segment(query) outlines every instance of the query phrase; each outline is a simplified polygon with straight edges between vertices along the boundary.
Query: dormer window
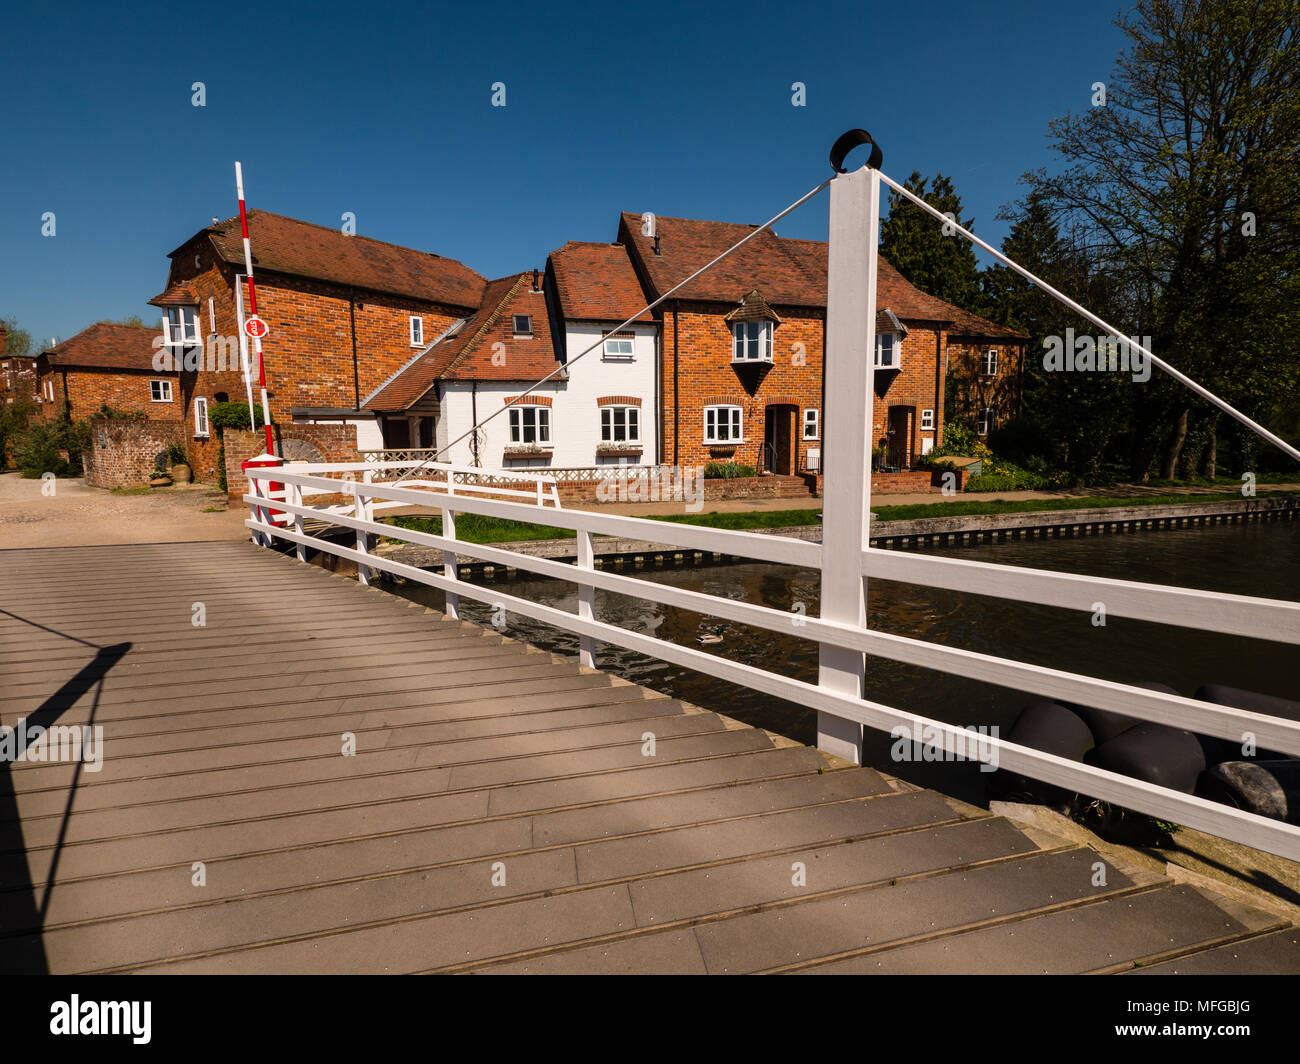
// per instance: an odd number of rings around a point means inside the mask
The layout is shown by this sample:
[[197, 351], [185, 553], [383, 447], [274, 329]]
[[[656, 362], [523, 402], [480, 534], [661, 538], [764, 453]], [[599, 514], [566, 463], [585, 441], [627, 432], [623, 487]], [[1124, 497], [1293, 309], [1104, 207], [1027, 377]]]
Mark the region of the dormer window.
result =
[[533, 334], [532, 316], [517, 314], [513, 316], [513, 332], [515, 337], [530, 338]]
[[876, 368], [891, 369], [896, 369], [900, 368], [901, 345], [899, 343], [897, 334], [891, 332], [877, 333], [874, 363]]
[[772, 362], [772, 344], [773, 322], [766, 320], [737, 321], [733, 325], [733, 362]]
[[163, 321], [164, 345], [174, 347], [186, 347], [200, 344], [200, 327], [198, 307], [168, 307]]

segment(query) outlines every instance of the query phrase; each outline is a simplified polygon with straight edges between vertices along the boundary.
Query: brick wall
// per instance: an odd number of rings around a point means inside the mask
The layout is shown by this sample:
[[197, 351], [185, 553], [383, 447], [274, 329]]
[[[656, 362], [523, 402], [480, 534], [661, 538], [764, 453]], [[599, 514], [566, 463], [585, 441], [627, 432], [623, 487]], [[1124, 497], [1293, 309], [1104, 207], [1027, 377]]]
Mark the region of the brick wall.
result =
[[[267, 272], [257, 274], [258, 313], [271, 329], [263, 345], [272, 421], [290, 422], [292, 407], [352, 407], [420, 351], [410, 344], [409, 317], [422, 316], [425, 345], [468, 311], [433, 303]], [[191, 418], [194, 398], [247, 400], [236, 343], [239, 334], [235, 288], [236, 268], [217, 259], [206, 239], [194, 239], [173, 257], [168, 284], [188, 283], [197, 296], [205, 348], [202, 368], [181, 373], [182, 403]], [[354, 375], [352, 334], [355, 323], [357, 357]], [[244, 295], [245, 314], [250, 313], [246, 283]]]
[[[808, 448], [822, 449], [824, 323], [822, 310], [774, 308], [783, 321], [773, 331], [773, 362], [769, 365], [732, 365], [732, 328], [724, 319], [730, 307], [706, 303], [681, 303], [675, 316], [670, 306], [663, 315], [664, 462], [685, 464], [732, 460], [765, 469], [772, 463], [761, 459], [767, 417], [789, 418], [793, 407], [794, 472], [806, 469]], [[919, 323], [911, 325], [901, 344], [900, 368], [876, 374], [871, 445], [889, 448], [891, 424], [895, 429], [898, 464], [906, 466], [922, 453], [922, 440], [928, 435], [938, 447], [944, 423], [942, 355], [946, 332]], [[743, 442], [719, 447], [704, 444], [704, 406], [726, 404], [743, 408]], [[803, 439], [804, 411], [819, 410], [818, 438]], [[933, 429], [921, 429], [921, 413], [933, 410]], [[679, 353], [674, 374], [674, 342]]]
[[[181, 420], [184, 415], [176, 374], [163, 372], [54, 366], [47, 369], [38, 382], [38, 390], [43, 399], [37, 417], [47, 422], [59, 416], [66, 400], [72, 420], [81, 421], [90, 417], [105, 404], [117, 411], [141, 413], [152, 419], [171, 422]], [[156, 402], [152, 400], [151, 380], [170, 380], [172, 387], [171, 401]], [[47, 380], [54, 384], [54, 401], [44, 398]]]
[[[291, 460], [330, 462], [355, 462], [361, 460], [356, 447], [356, 431], [354, 426], [323, 424], [273, 424], [272, 428], [280, 454]], [[241, 468], [242, 461], [265, 452], [265, 439], [263, 431], [226, 429], [224, 435], [228, 507], [244, 507], [242, 497], [248, 489], [248, 480]], [[311, 499], [312, 504], [320, 504], [324, 497]]]
[[[988, 407], [993, 411], [992, 424], [995, 429], [1020, 412], [1022, 399], [1024, 347], [1023, 343], [985, 342], [965, 338], [951, 340], [948, 347], [949, 389], [954, 408], [950, 413], [975, 428], [979, 408]], [[991, 348], [998, 350], [996, 375], [986, 375], [983, 353]]]
[[[942, 493], [944, 470], [911, 470], [897, 473], [873, 473], [871, 480], [871, 494]], [[819, 475], [804, 475], [809, 487], [820, 497], [823, 492], [823, 477]], [[964, 469], [955, 471], [954, 491], [959, 492], [964, 490], [968, 472]]]
[[156, 467], [156, 458], [172, 444], [185, 442], [184, 427], [178, 420], [95, 420], [91, 426], [91, 450], [82, 457], [87, 483], [95, 487], [108, 488], [146, 484]]

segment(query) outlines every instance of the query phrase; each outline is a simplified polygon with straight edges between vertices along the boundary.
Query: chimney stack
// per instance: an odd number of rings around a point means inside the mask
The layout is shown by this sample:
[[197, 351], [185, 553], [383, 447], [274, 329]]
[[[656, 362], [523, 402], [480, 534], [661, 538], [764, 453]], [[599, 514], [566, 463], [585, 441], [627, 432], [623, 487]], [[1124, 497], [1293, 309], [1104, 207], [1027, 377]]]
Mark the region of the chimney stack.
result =
[[532, 272], [532, 292], [540, 292], [539, 283], [539, 269], [534, 268]]

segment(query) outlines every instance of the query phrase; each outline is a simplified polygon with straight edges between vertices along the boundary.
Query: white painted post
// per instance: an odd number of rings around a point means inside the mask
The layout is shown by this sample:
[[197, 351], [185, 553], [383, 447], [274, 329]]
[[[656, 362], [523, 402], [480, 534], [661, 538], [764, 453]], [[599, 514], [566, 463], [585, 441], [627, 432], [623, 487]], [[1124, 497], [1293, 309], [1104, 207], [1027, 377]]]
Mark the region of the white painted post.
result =
[[[454, 540], [456, 536], [456, 511], [445, 507], [442, 510], [443, 532], [444, 537]], [[444, 576], [450, 580], [457, 580], [456, 550], [444, 550]], [[445, 614], [452, 619], [459, 619], [459, 595], [452, 592], [445, 592]]]
[[[260, 481], [250, 473], [247, 478], [249, 487], [249, 495], [259, 498], [262, 494]], [[249, 505], [251, 519], [260, 522], [262, 518], [258, 504], [251, 501]], [[263, 546], [263, 536], [259, 530], [250, 530], [252, 541], [257, 546]]]
[[[577, 532], [577, 562], [580, 569], [589, 572], [594, 570], [594, 545], [592, 533], [580, 528]], [[581, 619], [594, 620], [594, 608], [595, 588], [588, 585], [579, 585], [579, 597], [578, 614]], [[595, 638], [587, 636], [580, 636], [579, 662], [581, 666], [595, 667]]]
[[[828, 296], [824, 374], [825, 405], [823, 431], [824, 501], [820, 616], [826, 620], [866, 627], [867, 586], [861, 574], [861, 553], [869, 541], [871, 449], [880, 181], [878, 171], [865, 168], [835, 177], [830, 186]], [[865, 658], [861, 652], [823, 645], [819, 649], [819, 685], [857, 698], [864, 694]], [[818, 747], [855, 763], [861, 763], [862, 725], [820, 710], [818, 714]]]
[[[301, 484], [294, 484], [289, 487], [289, 500], [300, 507], [303, 503], [303, 493]], [[305, 517], [301, 514], [294, 514], [294, 531], [300, 535], [305, 534]], [[299, 561], [307, 562], [307, 546], [300, 542], [297, 546], [296, 554]]]
[[[372, 497], [368, 495], [363, 496], [359, 485], [354, 482], [352, 488], [354, 495], [354, 517], [360, 520], [369, 520]], [[356, 549], [364, 555], [368, 553], [368, 535], [365, 531], [358, 529], [356, 533]], [[363, 564], [358, 564], [358, 581], [364, 586], [370, 586], [371, 580], [371, 571], [369, 567]], [[373, 477], [373, 470], [367, 470], [363, 475], [363, 482], [369, 484]]]

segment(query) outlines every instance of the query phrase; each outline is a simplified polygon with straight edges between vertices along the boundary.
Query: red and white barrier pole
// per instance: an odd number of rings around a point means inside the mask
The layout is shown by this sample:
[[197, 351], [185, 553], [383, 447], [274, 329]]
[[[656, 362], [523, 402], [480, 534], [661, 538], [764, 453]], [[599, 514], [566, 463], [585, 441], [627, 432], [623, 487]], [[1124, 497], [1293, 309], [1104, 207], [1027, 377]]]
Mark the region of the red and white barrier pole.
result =
[[[235, 169], [238, 201], [249, 294], [250, 311], [253, 318], [258, 317], [254, 278], [242, 177], [242, 167], [240, 162], [235, 161]], [[257, 357], [261, 404], [263, 413], [267, 455], [275, 455], [266, 387], [266, 378], [261, 336], [253, 336], [254, 351]]]

